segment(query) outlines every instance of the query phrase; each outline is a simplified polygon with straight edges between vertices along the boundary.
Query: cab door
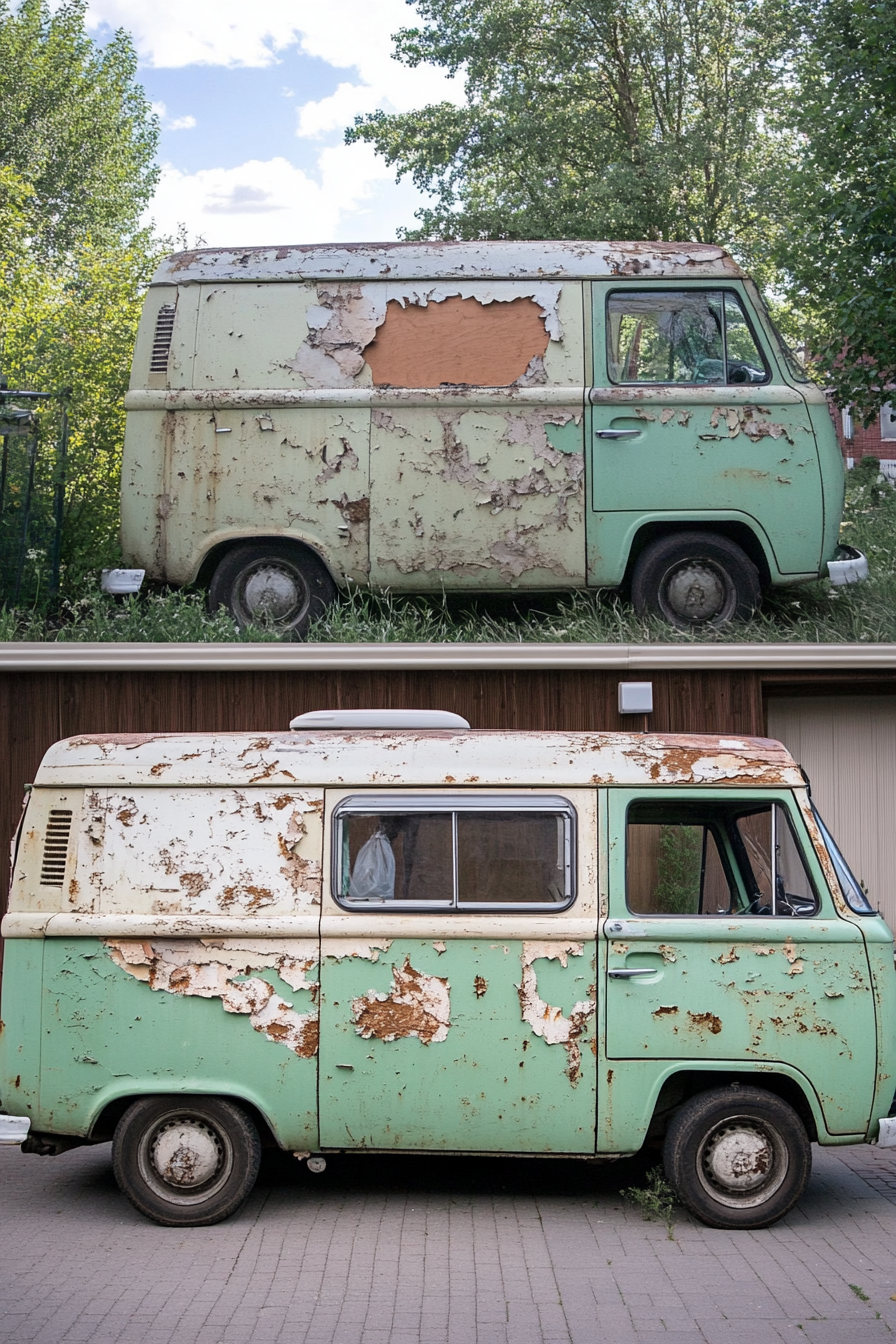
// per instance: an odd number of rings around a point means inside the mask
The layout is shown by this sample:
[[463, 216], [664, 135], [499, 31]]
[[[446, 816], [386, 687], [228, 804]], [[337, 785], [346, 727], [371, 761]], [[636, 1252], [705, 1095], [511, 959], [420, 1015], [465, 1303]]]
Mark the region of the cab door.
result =
[[736, 282], [722, 287], [699, 283], [641, 286], [608, 282], [593, 284], [593, 381], [588, 438], [590, 505], [588, 520], [589, 583], [619, 582], [634, 532], [646, 521], [681, 521], [692, 525], [727, 520], [746, 522], [756, 534], [765, 535], [781, 573], [817, 573], [821, 562], [823, 520], [821, 471], [809, 412], [799, 391], [787, 384], [751, 322], [749, 304]]
[[593, 1153], [595, 1140], [596, 822], [593, 792], [573, 790], [557, 795], [530, 791], [474, 796], [428, 792], [330, 792], [327, 801], [330, 871], [322, 918], [320, 1082], [319, 1097], [322, 1148]]
[[606, 999], [607, 1053], [609, 1060], [689, 1060], [700, 1066], [708, 1060], [787, 1065], [805, 1076], [817, 1093], [831, 1134], [863, 1133], [868, 1124], [876, 1073], [875, 1011], [866, 951], [860, 928], [838, 917], [791, 795], [747, 795], [740, 791], [651, 789], [610, 791], [609, 833], [621, 841], [610, 848], [610, 908]]

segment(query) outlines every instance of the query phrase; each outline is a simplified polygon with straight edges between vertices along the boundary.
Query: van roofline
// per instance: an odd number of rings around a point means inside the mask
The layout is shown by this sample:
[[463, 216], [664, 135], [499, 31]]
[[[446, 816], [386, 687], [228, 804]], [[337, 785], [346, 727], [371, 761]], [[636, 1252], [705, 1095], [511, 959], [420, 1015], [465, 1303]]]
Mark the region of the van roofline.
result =
[[524, 241], [486, 240], [474, 242], [400, 242], [311, 244], [257, 247], [198, 248], [173, 254], [160, 263], [150, 283], [155, 286], [208, 282], [391, 281], [494, 280], [620, 278], [628, 279], [743, 278], [745, 274], [722, 247], [692, 242], [608, 241]]
[[167, 733], [81, 735], [58, 742], [48, 749], [34, 779], [37, 787], [262, 787], [288, 791], [327, 788], [417, 788], [482, 789], [668, 785], [805, 788], [799, 767], [781, 743], [756, 737], [648, 733], [540, 732], [459, 729], [351, 730], [290, 730], [271, 733]]

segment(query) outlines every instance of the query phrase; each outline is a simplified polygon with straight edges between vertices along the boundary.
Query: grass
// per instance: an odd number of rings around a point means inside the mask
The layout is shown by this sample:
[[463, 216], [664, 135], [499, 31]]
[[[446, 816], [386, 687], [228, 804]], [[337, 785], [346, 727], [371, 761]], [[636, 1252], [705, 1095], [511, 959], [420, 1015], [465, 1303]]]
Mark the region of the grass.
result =
[[[869, 556], [870, 578], [863, 584], [836, 589], [825, 581], [774, 590], [751, 620], [704, 633], [677, 631], [657, 619], [640, 617], [615, 593], [575, 594], [556, 597], [408, 597], [355, 589], [341, 598], [310, 628], [308, 639], [328, 643], [672, 643], [679, 644], [896, 642], [896, 490], [880, 480], [875, 459], [867, 459], [847, 474], [847, 494], [841, 536]], [[201, 593], [157, 592], [121, 601], [103, 595], [95, 585], [62, 607], [55, 620], [29, 611], [0, 610], [0, 641], [116, 642], [253, 642], [277, 638], [271, 631], [258, 628], [240, 631], [225, 612], [208, 613]]]
[[647, 1173], [644, 1186], [624, 1188], [621, 1192], [624, 1198], [640, 1209], [644, 1219], [649, 1221], [656, 1220], [665, 1224], [668, 1240], [674, 1240], [673, 1215], [675, 1196], [672, 1188], [664, 1176], [662, 1168], [658, 1166]]

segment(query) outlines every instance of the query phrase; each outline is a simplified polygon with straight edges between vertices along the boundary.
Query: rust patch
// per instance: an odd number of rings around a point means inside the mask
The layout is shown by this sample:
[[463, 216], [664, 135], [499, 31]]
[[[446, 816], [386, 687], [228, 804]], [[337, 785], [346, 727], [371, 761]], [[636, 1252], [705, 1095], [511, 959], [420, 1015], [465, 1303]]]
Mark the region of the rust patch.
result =
[[542, 1038], [548, 1045], [562, 1044], [567, 1054], [566, 1074], [574, 1087], [581, 1077], [581, 1051], [579, 1039], [596, 1009], [596, 999], [592, 997], [574, 1005], [568, 1017], [564, 1016], [561, 1008], [547, 1004], [538, 994], [537, 979], [534, 963], [538, 960], [558, 960], [566, 968], [568, 956], [581, 956], [585, 948], [582, 943], [525, 942], [521, 955], [522, 974], [518, 990], [522, 1020], [528, 1023], [536, 1035]]
[[677, 962], [677, 952], [675, 948], [669, 945], [664, 944], [660, 944], [658, 948], [664, 963], [670, 964]]
[[729, 952], [721, 954], [717, 959], [718, 964], [730, 964], [740, 959], [735, 947], [732, 947]]
[[350, 501], [344, 492], [340, 499], [331, 501], [340, 512], [347, 524], [358, 525], [369, 522], [370, 510], [370, 503], [369, 498], [365, 497]]
[[68, 896], [70, 903], [74, 903], [77, 902], [80, 892], [80, 885], [76, 879], [72, 878], [69, 883]]
[[402, 967], [393, 966], [390, 990], [386, 995], [370, 990], [367, 995], [353, 1000], [352, 1009], [358, 1035], [367, 1040], [374, 1038], [388, 1042], [415, 1036], [425, 1045], [446, 1040], [450, 1024], [450, 986], [447, 979], [423, 973], [412, 967], [408, 955]]
[[508, 302], [483, 304], [476, 299], [453, 296], [421, 306], [389, 300], [384, 321], [364, 353], [375, 385], [414, 388], [433, 388], [445, 384], [471, 386], [507, 386], [531, 373], [531, 361], [543, 359], [550, 339], [538, 302], [521, 296]]
[[689, 1028], [696, 1031], [707, 1031], [711, 1034], [716, 1035], [722, 1031], [722, 1022], [717, 1016], [709, 1012], [695, 1014], [688, 1011], [687, 1015]]
[[487, 981], [481, 976], [477, 975], [474, 980], [474, 991], [477, 998], [482, 998], [487, 991], [488, 987]]
[[134, 817], [137, 815], [137, 809], [131, 804], [125, 804], [116, 814], [118, 820], [125, 826], [131, 826]]
[[677, 1006], [661, 1006], [651, 1014], [654, 1018], [658, 1017], [677, 1014], [679, 1010]]
[[151, 768], [149, 773], [154, 777], [158, 777], [166, 770], [170, 768], [170, 763], [163, 762], [159, 762]]
[[179, 880], [180, 884], [188, 894], [192, 898], [198, 897], [202, 892], [208, 889], [209, 883], [207, 879], [202, 873], [196, 872], [187, 873], [181, 874]]

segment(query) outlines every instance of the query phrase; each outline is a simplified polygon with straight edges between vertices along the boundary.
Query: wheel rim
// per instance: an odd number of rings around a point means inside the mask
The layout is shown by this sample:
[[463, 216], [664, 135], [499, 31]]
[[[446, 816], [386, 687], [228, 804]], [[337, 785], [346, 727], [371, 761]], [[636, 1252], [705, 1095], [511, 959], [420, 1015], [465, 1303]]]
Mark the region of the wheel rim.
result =
[[729, 574], [723, 566], [706, 557], [691, 557], [671, 565], [663, 575], [659, 588], [659, 605], [666, 619], [679, 626], [721, 624], [731, 619], [737, 606], [737, 594]]
[[789, 1168], [789, 1155], [786, 1144], [777, 1129], [769, 1123], [750, 1116], [736, 1116], [727, 1118], [711, 1129], [702, 1142], [697, 1155], [697, 1173], [703, 1187], [714, 1200], [731, 1208], [754, 1208], [767, 1202], [781, 1188]]
[[311, 596], [308, 585], [298, 568], [284, 560], [265, 558], [248, 565], [240, 574], [234, 586], [234, 613], [242, 623], [258, 622], [290, 627], [297, 625], [308, 612]]
[[233, 1169], [234, 1157], [232, 1146], [226, 1133], [206, 1117], [194, 1114], [171, 1113], [146, 1130], [139, 1147], [138, 1162], [142, 1178], [153, 1191], [170, 1203], [188, 1205], [203, 1202], [219, 1191], [229, 1178]]

